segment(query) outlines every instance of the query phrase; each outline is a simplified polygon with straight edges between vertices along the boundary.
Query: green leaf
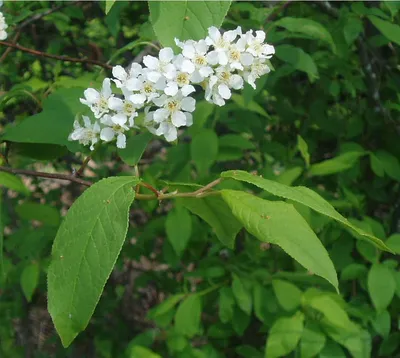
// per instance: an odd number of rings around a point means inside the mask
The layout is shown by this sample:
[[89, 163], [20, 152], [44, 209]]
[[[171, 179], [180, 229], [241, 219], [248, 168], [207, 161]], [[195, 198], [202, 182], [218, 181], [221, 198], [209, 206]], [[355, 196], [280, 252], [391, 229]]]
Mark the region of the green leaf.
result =
[[74, 143], [68, 141], [68, 135], [72, 132], [75, 116], [85, 108], [78, 99], [83, 95], [85, 88], [62, 88], [51, 94], [43, 103], [43, 111], [25, 119], [14, 126], [8, 126], [5, 133], [1, 139], [13, 142], [28, 143], [33, 143], [56, 144], [66, 146], [72, 149]]
[[345, 171], [351, 168], [356, 164], [360, 157], [364, 156], [367, 153], [361, 152], [347, 152], [331, 159], [326, 160], [322, 162], [311, 165], [309, 173], [316, 176], [321, 176], [335, 174], [340, 172]]
[[400, 45], [400, 26], [396, 24], [394, 24], [388, 21], [383, 20], [375, 16], [369, 14], [368, 18], [377, 29], [388, 39], [392, 42], [396, 43], [396, 44]]
[[219, 291], [219, 299], [218, 303], [219, 317], [221, 321], [221, 322], [226, 323], [230, 322], [232, 319], [234, 311], [235, 301], [232, 291], [233, 290], [229, 287], [222, 287]]
[[291, 283], [286, 281], [280, 280], [273, 280], [272, 283], [275, 295], [276, 295], [278, 302], [281, 306], [283, 308], [287, 311], [292, 311], [296, 309], [300, 305], [301, 301], [302, 292], [298, 287]]
[[205, 175], [208, 171], [212, 164], [216, 161], [218, 153], [218, 138], [216, 134], [213, 130], [208, 129], [204, 129], [195, 136], [192, 141], [190, 149], [191, 151], [191, 156], [200, 174], [201, 175]]
[[310, 155], [308, 151], [308, 146], [304, 139], [299, 135], [297, 137], [297, 147], [299, 150], [304, 160], [305, 160], [306, 166], [308, 168], [310, 164]]
[[245, 284], [241, 278], [236, 275], [233, 275], [232, 287], [232, 291], [235, 298], [238, 306], [248, 315], [250, 315], [252, 310], [252, 294], [251, 290], [247, 289]]
[[385, 243], [391, 250], [397, 254], [400, 254], [400, 234], [394, 234], [390, 236]]
[[142, 346], [133, 346], [130, 351], [129, 358], [162, 358], [161, 356], [147, 348]]
[[192, 294], [183, 300], [178, 307], [175, 316], [175, 329], [177, 333], [181, 334], [190, 338], [197, 334], [200, 330], [201, 316], [201, 297], [196, 294]]
[[392, 300], [396, 289], [396, 283], [393, 276], [391, 271], [385, 264], [373, 264], [368, 274], [368, 278], [367, 282], [369, 295], [374, 306], [378, 312], [385, 310]]
[[167, 237], [177, 255], [180, 257], [183, 253], [186, 248], [191, 236], [192, 232], [192, 219], [190, 213], [186, 209], [181, 207], [178, 207], [168, 213], [166, 221], [166, 229]]
[[304, 317], [302, 313], [298, 312], [291, 318], [282, 317], [277, 320], [273, 325], [270, 331], [267, 339], [266, 346], [265, 358], [272, 358], [286, 356], [295, 349], [302, 335], [303, 331], [303, 325]]
[[389, 153], [385, 151], [377, 151], [375, 154], [376, 158], [378, 159], [386, 174], [391, 178], [395, 180], [400, 181], [400, 165], [399, 161], [396, 157]]
[[106, 0], [105, 9], [105, 14], [107, 15], [111, 9], [114, 4], [116, 0]]
[[3, 249], [4, 239], [4, 234], [3, 215], [3, 198], [2, 191], [0, 191], [0, 284], [3, 284], [3, 280], [5, 276], [4, 271]]
[[150, 19], [157, 37], [160, 42], [164, 47], [168, 46], [175, 47], [174, 37], [180, 40], [189, 40], [187, 39], [199, 40], [206, 37], [208, 28], [212, 26], [220, 27], [227, 12], [230, 6], [230, 1], [187, 1], [183, 2], [175, 1], [149, 1]]
[[122, 160], [127, 164], [131, 166], [134, 166], [138, 164], [148, 144], [152, 137], [152, 134], [147, 132], [138, 134], [128, 137], [126, 144], [126, 148], [122, 149], [118, 149], [118, 153]]
[[288, 63], [294, 67], [294, 68], [307, 73], [309, 77], [311, 82], [312, 82], [319, 77], [318, 70], [314, 61], [310, 55], [305, 52], [300, 48], [290, 45], [282, 45], [276, 46], [276, 57], [283, 61]]
[[328, 341], [318, 357], [319, 358], [346, 358], [347, 356], [341, 347], [336, 343], [332, 341]]
[[19, 192], [23, 194], [28, 195], [30, 194], [30, 192], [23, 183], [21, 179], [17, 177], [12, 174], [5, 172], [0, 172], [0, 185], [12, 190]]
[[305, 187], [300, 186], [296, 187], [291, 187], [269, 180], [263, 178], [243, 171], [236, 170], [221, 173], [221, 177], [226, 177], [245, 182], [250, 183], [264, 190], [273, 195], [294, 201], [309, 207], [314, 210], [339, 222], [358, 233], [364, 239], [369, 241], [379, 248], [386, 251], [391, 251], [382, 241], [371, 234], [365, 232], [351, 223], [334, 209], [332, 205], [315, 192]]
[[268, 242], [278, 245], [287, 253], [307, 269], [313, 273], [324, 278], [329, 282], [338, 290], [338, 285], [336, 273], [332, 262], [326, 250], [304, 219], [295, 209], [293, 205], [282, 202], [264, 200], [243, 192], [230, 190], [222, 190], [221, 192], [224, 199], [230, 207], [233, 213], [243, 224], [247, 231], [263, 242]]
[[123, 244], [128, 228], [128, 219], [129, 209], [134, 199], [135, 194], [133, 186], [139, 182], [139, 178], [127, 176], [106, 178], [89, 187], [74, 203], [69, 210], [57, 233], [52, 250], [52, 259], [48, 272], [48, 309], [64, 346], [67, 347], [80, 332], [86, 328], [102, 293], [105, 284], [113, 268]]
[[386, 310], [383, 311], [377, 314], [376, 316], [371, 322], [373, 327], [378, 334], [385, 338], [389, 336], [391, 325], [391, 320], [390, 313]]
[[376, 175], [380, 177], [383, 177], [385, 172], [384, 167], [384, 165], [378, 158], [374, 153], [370, 153], [370, 162], [371, 168]]
[[27, 265], [24, 269], [21, 275], [20, 282], [22, 289], [23, 292], [28, 302], [30, 302], [32, 298], [34, 292], [38, 284], [40, 271], [39, 269], [39, 265], [34, 263]]
[[45, 224], [52, 226], [58, 226], [60, 222], [60, 215], [59, 211], [55, 208], [48, 205], [31, 202], [24, 202], [16, 207], [15, 210], [19, 217], [26, 220], [35, 220], [43, 222]]
[[234, 134], [230, 134], [219, 137], [219, 146], [222, 147], [226, 147], [237, 148], [243, 150], [247, 150], [254, 149], [255, 147], [253, 143], [248, 139], [247, 139], [240, 135]]
[[317, 356], [321, 351], [324, 347], [326, 342], [326, 338], [325, 334], [321, 331], [317, 325], [309, 321], [304, 328], [300, 343], [300, 354], [301, 358], [311, 358]]
[[344, 24], [343, 31], [344, 37], [348, 45], [351, 45], [358, 37], [363, 31], [363, 24], [361, 20], [357, 17], [353, 16], [347, 16], [345, 26]]
[[178, 302], [182, 300], [185, 296], [185, 294], [177, 294], [171, 296], [162, 302], [157, 306], [151, 309], [148, 313], [148, 318], [150, 319], [154, 319], [158, 317], [163, 315], [173, 309]]
[[242, 227], [242, 224], [233, 216], [226, 203], [218, 196], [210, 196], [199, 199], [195, 198], [187, 198], [181, 199], [182, 204], [195, 215], [197, 215], [211, 226], [217, 237], [221, 243], [232, 249], [234, 246], [236, 236]]
[[295, 33], [300, 33], [308, 36], [314, 39], [320, 40], [328, 44], [331, 48], [333, 53], [336, 53], [336, 47], [333, 40], [331, 35], [325, 27], [319, 23], [310, 19], [304, 18], [284, 17], [274, 23], [275, 26], [279, 26], [283, 27], [289, 31]]

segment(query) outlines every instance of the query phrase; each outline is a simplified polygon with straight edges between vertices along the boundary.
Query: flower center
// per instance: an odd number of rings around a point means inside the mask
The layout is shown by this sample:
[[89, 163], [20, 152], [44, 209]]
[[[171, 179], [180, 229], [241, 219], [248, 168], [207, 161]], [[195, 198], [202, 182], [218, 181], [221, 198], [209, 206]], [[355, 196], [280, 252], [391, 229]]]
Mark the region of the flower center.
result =
[[98, 104], [99, 110], [105, 111], [106, 113], [108, 110], [108, 102], [106, 98], [102, 97], [101, 96]]
[[228, 82], [231, 76], [231, 73], [227, 71], [222, 71], [219, 75], [220, 80], [222, 80], [224, 82]]
[[116, 124], [117, 125], [113, 125], [112, 128], [114, 132], [119, 132], [123, 129], [122, 128], [120, 125]]
[[218, 48], [226, 48], [228, 44], [223, 38], [222, 35], [217, 41], [215, 44], [215, 47]]
[[143, 91], [147, 94], [151, 94], [153, 92], [153, 88], [151, 84], [147, 83], [146, 83], [143, 88]]
[[195, 61], [194, 61], [197, 66], [203, 66], [207, 64], [206, 58], [204, 56], [198, 55], [195, 57]]
[[184, 73], [179, 73], [176, 79], [179, 86], [183, 86], [189, 84], [189, 78], [188, 74]]
[[128, 114], [132, 114], [135, 110], [134, 106], [130, 103], [129, 102], [125, 102], [124, 107], [124, 112]]
[[237, 62], [238, 61], [240, 60], [240, 52], [238, 50], [232, 49], [229, 52], [229, 56], [232, 60]]
[[174, 112], [178, 110], [180, 107], [178, 101], [174, 100], [172, 100], [167, 103], [167, 107], [170, 112]]

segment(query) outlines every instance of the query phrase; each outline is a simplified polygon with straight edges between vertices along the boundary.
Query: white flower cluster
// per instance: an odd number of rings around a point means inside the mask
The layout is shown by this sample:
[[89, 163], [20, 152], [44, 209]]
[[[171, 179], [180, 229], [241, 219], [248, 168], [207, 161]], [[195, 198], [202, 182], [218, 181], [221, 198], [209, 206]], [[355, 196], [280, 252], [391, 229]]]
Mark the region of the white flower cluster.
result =
[[[116, 138], [118, 148], [126, 148], [126, 132], [133, 128], [145, 127], [153, 134], [164, 137], [169, 142], [177, 140], [178, 128], [193, 125], [192, 113], [195, 109], [196, 100], [191, 96], [196, 90], [195, 85], [201, 86], [205, 91], [205, 99], [220, 106], [224, 105], [226, 100], [230, 98], [232, 89], [237, 90], [242, 89], [245, 80], [254, 88], [256, 79], [270, 71], [266, 61], [274, 55], [274, 47], [265, 43], [265, 33], [261, 31], [242, 33], [240, 26], [235, 30], [227, 31], [222, 34], [216, 27], [210, 27], [206, 38], [198, 41], [190, 40], [182, 42], [175, 38], [176, 45], [183, 50], [176, 56], [171, 48], [161, 48], [158, 57], [144, 56], [143, 66], [134, 62], [128, 71], [119, 65], [113, 68], [113, 79], [105, 78], [100, 92], [92, 88], [86, 89], [81, 102], [90, 108], [95, 118], [93, 122], [89, 117], [83, 116], [83, 123], [75, 121], [73, 131], [70, 135], [69, 140], [76, 140], [92, 149], [99, 140], [109, 142]], [[111, 91], [111, 81], [120, 89], [123, 99], [116, 97]], [[146, 117], [142, 123], [135, 123], [135, 119], [142, 108]]]
[[[7, 32], [5, 31], [8, 27], [8, 25], [6, 24], [4, 16], [2, 12], [0, 12], [0, 40], [4, 41], [7, 37]], [[0, 8], [3, 4], [3, 1], [0, 1]]]

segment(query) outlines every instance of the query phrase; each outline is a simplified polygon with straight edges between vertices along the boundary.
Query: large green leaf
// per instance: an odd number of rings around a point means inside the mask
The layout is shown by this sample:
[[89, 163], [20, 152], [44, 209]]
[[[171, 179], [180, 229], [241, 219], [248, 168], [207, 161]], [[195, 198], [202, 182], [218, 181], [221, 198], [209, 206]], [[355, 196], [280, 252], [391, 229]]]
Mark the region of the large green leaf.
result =
[[57, 233], [52, 251], [52, 259], [48, 272], [48, 309], [64, 346], [68, 346], [73, 340], [87, 325], [99, 300], [105, 284], [112, 270], [124, 242], [128, 226], [128, 217], [129, 209], [135, 195], [133, 186], [139, 182], [137, 177], [124, 176], [122, 177], [113, 177], [102, 180], [93, 185], [78, 198], [69, 210]]
[[235, 298], [238, 306], [247, 314], [250, 315], [252, 310], [252, 292], [246, 286], [244, 280], [242, 280], [239, 276], [235, 275], [233, 275], [232, 287], [232, 291]]
[[331, 48], [334, 53], [336, 52], [336, 47], [333, 40], [331, 35], [325, 27], [319, 23], [313, 20], [305, 18], [284, 17], [273, 24], [276, 26], [280, 26], [286, 29], [291, 32], [304, 34], [314, 39], [320, 40], [328, 44]]
[[233, 178], [233, 179], [250, 183], [276, 196], [291, 200], [309, 207], [314, 210], [335, 220], [341, 223], [355, 231], [363, 238], [369, 241], [381, 249], [388, 251], [391, 251], [382, 241], [371, 234], [365, 232], [351, 223], [334, 209], [332, 205], [315, 192], [305, 187], [300, 186], [296, 187], [291, 187], [242, 171], [236, 170], [221, 173], [221, 177]]
[[33, 143], [56, 144], [66, 146], [70, 148], [75, 148], [72, 143], [68, 141], [68, 137], [73, 128], [73, 123], [77, 114], [85, 108], [78, 99], [83, 96], [84, 88], [73, 87], [75, 88], [63, 88], [58, 90], [52, 94], [44, 101], [42, 112], [27, 118], [23, 120], [14, 126], [7, 127], [6, 132], [1, 139], [13, 142], [28, 143]]
[[386, 37], [391, 41], [396, 43], [396, 44], [400, 45], [400, 26], [396, 24], [394, 24], [388, 21], [383, 20], [376, 16], [371, 15], [367, 17], [377, 29]]
[[293, 311], [300, 305], [302, 293], [300, 289], [292, 283], [282, 280], [272, 280], [272, 284], [274, 292], [281, 307], [287, 311]]
[[233, 216], [225, 202], [219, 196], [210, 196], [199, 199], [191, 198], [186, 198], [180, 199], [184, 206], [193, 213], [201, 218], [211, 226], [217, 237], [223, 244], [230, 248], [234, 248], [235, 237], [242, 227], [242, 224]]
[[272, 358], [286, 356], [295, 349], [299, 341], [303, 331], [303, 327], [304, 315], [298, 311], [294, 316], [289, 318], [283, 317], [279, 318], [273, 325], [269, 333], [267, 340], [266, 347], [265, 358]]
[[33, 294], [38, 284], [40, 271], [39, 266], [36, 262], [31, 264], [27, 265], [22, 272], [20, 279], [20, 282], [22, 290], [28, 302], [30, 302], [32, 299]]
[[280, 45], [276, 47], [276, 55], [279, 59], [288, 63], [298, 70], [305, 72], [309, 75], [310, 80], [313, 81], [319, 77], [318, 70], [314, 61], [311, 56], [300, 48], [291, 45], [285, 44], [284, 45]]
[[326, 341], [326, 337], [324, 333], [320, 331], [319, 326], [311, 322], [306, 324], [304, 328], [300, 343], [300, 350], [302, 358], [310, 358], [314, 357], [324, 348]]
[[175, 46], [174, 38], [185, 40], [189, 39], [198, 40], [206, 37], [208, 28], [212, 26], [220, 27], [227, 12], [230, 6], [230, 1], [206, 1], [149, 1], [150, 19], [157, 37], [160, 42], [163, 46]]
[[233, 214], [242, 222], [247, 231], [262, 241], [271, 243], [279, 246], [303, 266], [311, 272], [324, 278], [332, 284], [337, 290], [338, 284], [336, 273], [332, 262], [326, 250], [320, 241], [304, 219], [296, 210], [293, 205], [282, 202], [263, 200], [245, 192], [230, 190], [221, 190], [222, 196], [231, 209]]
[[216, 134], [213, 130], [209, 129], [204, 129], [197, 134], [196, 134], [191, 143], [191, 156], [201, 176], [204, 176], [208, 171], [211, 166], [216, 161], [218, 153], [218, 138]]

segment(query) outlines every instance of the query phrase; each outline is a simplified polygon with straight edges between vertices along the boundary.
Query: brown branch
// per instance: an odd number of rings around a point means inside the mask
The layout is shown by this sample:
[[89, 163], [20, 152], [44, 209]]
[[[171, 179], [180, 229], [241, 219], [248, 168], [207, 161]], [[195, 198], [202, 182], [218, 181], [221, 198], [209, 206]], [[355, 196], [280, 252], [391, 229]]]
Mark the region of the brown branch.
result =
[[0, 41], [0, 45], [1, 45], [17, 49], [24, 52], [37, 56], [65, 61], [77, 63], [84, 63], [96, 65], [107, 69], [112, 69], [113, 66], [107, 64], [96, 60], [86, 59], [74, 58], [66, 56], [48, 54], [40, 51], [28, 48], [15, 44], [3, 41]]
[[290, 1], [282, 2], [282, 3], [279, 7], [279, 8], [274, 11], [266, 18], [265, 23], [267, 24], [275, 20], [278, 16], [280, 14], [291, 4], [292, 0], [288, 0]]
[[31, 176], [37, 177], [54, 179], [71, 181], [85, 186], [91, 186], [92, 184], [91, 182], [78, 178], [72, 175], [64, 174], [60, 174], [50, 173], [40, 172], [29, 170], [16, 169], [4, 167], [0, 166], [0, 172], [7, 172], [13, 174]]

